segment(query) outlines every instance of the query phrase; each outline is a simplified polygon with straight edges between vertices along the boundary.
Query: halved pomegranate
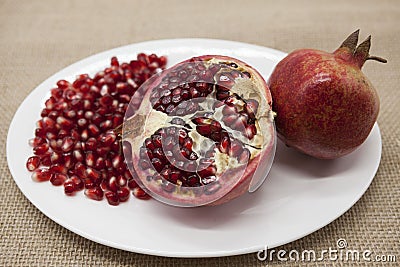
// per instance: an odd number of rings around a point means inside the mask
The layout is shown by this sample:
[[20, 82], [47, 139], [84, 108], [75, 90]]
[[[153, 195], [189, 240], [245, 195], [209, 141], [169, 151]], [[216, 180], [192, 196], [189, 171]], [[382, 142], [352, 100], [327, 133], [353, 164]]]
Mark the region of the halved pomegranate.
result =
[[185, 61], [174, 66], [151, 78], [143, 84], [133, 96], [126, 114], [123, 127], [123, 142], [125, 158], [132, 175], [143, 190], [155, 198], [165, 203], [177, 206], [187, 207], [222, 204], [247, 192], [255, 191], [264, 180], [272, 162], [275, 151], [275, 130], [271, 108], [272, 100], [269, 90], [262, 76], [253, 68], [240, 60], [225, 56], [206, 55]]

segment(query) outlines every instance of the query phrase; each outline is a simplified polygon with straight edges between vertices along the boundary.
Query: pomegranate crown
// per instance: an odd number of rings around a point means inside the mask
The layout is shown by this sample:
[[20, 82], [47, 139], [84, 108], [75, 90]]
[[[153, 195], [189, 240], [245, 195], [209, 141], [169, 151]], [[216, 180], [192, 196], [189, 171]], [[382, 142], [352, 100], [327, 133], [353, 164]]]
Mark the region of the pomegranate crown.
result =
[[343, 53], [348, 55], [350, 52], [350, 57], [353, 62], [361, 68], [366, 60], [374, 60], [383, 63], [387, 63], [387, 60], [383, 58], [375, 56], [370, 56], [369, 52], [371, 44], [371, 34], [362, 43], [357, 46], [358, 41], [359, 37], [359, 29], [358, 29], [348, 36], [341, 45], [334, 53], [337, 54], [343, 54]]

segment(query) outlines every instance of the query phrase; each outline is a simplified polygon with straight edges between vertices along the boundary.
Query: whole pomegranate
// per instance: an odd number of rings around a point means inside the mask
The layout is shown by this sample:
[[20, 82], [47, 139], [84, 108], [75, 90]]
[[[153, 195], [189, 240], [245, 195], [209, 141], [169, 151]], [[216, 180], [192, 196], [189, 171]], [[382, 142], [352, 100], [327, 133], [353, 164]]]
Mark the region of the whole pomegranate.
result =
[[275, 119], [278, 135], [287, 145], [314, 157], [324, 159], [334, 159], [352, 152], [366, 140], [377, 118], [379, 109], [379, 99], [376, 91], [361, 69], [366, 60], [375, 60], [386, 63], [384, 59], [369, 55], [370, 43], [370, 36], [357, 47], [359, 31], [357, 30], [349, 36], [337, 50], [332, 53], [311, 49], [305, 49], [295, 50], [278, 63], [268, 82], [274, 102], [273, 109], [277, 114]]
[[271, 97], [267, 84], [257, 71], [240, 60], [225, 56], [206, 55], [190, 59], [174, 66], [153, 77], [140, 87], [131, 100], [123, 127], [123, 146], [127, 164], [140, 186], [153, 197], [167, 204], [185, 207], [222, 204], [249, 191], [254, 191], [263, 181], [274, 154], [275, 131], [271, 109]]

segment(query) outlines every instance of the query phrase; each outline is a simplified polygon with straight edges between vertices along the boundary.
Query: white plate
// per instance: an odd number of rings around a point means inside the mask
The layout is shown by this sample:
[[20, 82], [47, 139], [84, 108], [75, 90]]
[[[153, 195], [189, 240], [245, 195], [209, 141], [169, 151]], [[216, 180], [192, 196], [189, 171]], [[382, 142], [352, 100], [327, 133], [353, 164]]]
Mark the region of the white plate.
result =
[[195, 208], [191, 209], [166, 206], [156, 201], [141, 201], [132, 197], [128, 202], [116, 207], [109, 206], [106, 201], [98, 202], [85, 199], [83, 192], [74, 197], [65, 197], [62, 187], [55, 187], [48, 183], [36, 183], [31, 180], [30, 174], [25, 167], [26, 159], [33, 153], [27, 142], [33, 135], [36, 121], [52, 86], [60, 79], [74, 80], [75, 75], [82, 73], [93, 74], [107, 66], [111, 57], [115, 55], [122, 61], [133, 59], [138, 52], [155, 53], [168, 56], [169, 65], [196, 55], [207, 54], [221, 54], [235, 57], [244, 61], [258, 69], [267, 80], [275, 64], [286, 55], [282, 52], [244, 43], [205, 39], [176, 39], [154, 41], [124, 46], [95, 55], [78, 62], [60, 71], [42, 83], [26, 98], [17, 111], [9, 128], [7, 143], [7, 156], [9, 167], [16, 183], [28, 199], [42, 212], [57, 223], [79, 235], [99, 243], [124, 250], [148, 254], [177, 257], [200, 257], [223, 256], [255, 252], [266, 247], [270, 248], [284, 244], [305, 236], [330, 223], [349, 209], [363, 194], [371, 183], [379, 165], [381, 154], [381, 139], [378, 125], [374, 127], [367, 141], [355, 152], [338, 160], [320, 161], [297, 153], [279, 143], [274, 163], [267, 180], [257, 192], [246, 195], [223, 206]]

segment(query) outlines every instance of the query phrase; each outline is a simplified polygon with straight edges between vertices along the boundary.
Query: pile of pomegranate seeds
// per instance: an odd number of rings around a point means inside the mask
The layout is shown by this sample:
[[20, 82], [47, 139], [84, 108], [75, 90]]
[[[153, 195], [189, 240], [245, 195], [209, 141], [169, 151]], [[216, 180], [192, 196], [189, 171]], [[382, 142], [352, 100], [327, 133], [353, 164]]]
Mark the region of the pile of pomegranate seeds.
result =
[[142, 84], [155, 73], [165, 68], [166, 60], [164, 56], [159, 57], [154, 54], [148, 55], [141, 53], [129, 63], [119, 63], [116, 57], [111, 58], [111, 66], [97, 73], [93, 78], [86, 74], [80, 74], [72, 84], [65, 80], [58, 80], [56, 88], [51, 89], [51, 97], [45, 101], [45, 107], [41, 113], [41, 119], [36, 123], [35, 137], [28, 142], [33, 148], [34, 156], [29, 157], [26, 164], [27, 169], [32, 172], [32, 179], [39, 182], [49, 181], [56, 186], [64, 186], [65, 195], [73, 195], [82, 189], [87, 197], [94, 200], [101, 200], [105, 197], [110, 205], [116, 205], [129, 199], [130, 192], [139, 199], [146, 199], [150, 198], [136, 183], [126, 165], [121, 147], [121, 141], [114, 130], [121, 125], [126, 111], [135, 112], [134, 110], [128, 110], [131, 97]]

